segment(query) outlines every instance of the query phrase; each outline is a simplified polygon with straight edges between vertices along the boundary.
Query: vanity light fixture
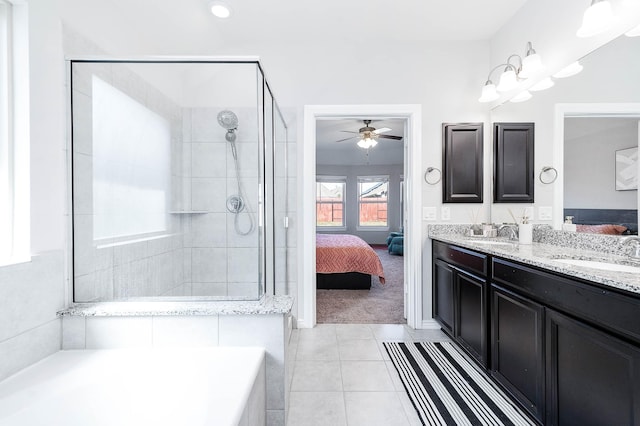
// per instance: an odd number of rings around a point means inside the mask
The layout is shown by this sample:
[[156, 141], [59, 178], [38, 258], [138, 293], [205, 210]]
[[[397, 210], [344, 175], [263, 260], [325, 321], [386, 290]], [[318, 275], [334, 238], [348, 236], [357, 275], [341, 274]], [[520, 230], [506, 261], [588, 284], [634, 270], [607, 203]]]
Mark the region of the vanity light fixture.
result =
[[602, 33], [608, 30], [614, 22], [614, 15], [612, 10], [611, 3], [607, 0], [592, 0], [590, 7], [584, 12], [582, 26], [577, 30], [576, 35], [579, 37], [584, 38], [594, 36]]
[[[507, 92], [517, 88], [520, 81], [530, 77], [539, 71], [543, 68], [542, 62], [540, 56], [533, 48], [531, 42], [528, 42], [525, 57], [523, 60], [520, 55], [513, 54], [508, 57], [507, 62], [499, 65], [495, 67], [490, 71], [484, 86], [483, 85], [482, 93], [478, 101], [483, 103], [497, 100], [500, 96], [499, 92]], [[499, 69], [503, 69], [497, 87], [493, 82], [491, 78], [492, 74]], [[517, 59], [517, 65], [510, 62]]]
[[554, 78], [564, 78], [572, 76], [577, 74], [583, 70], [583, 66], [577, 61], [575, 62], [570, 64], [561, 70], [554, 74], [553, 75]]
[[510, 101], [510, 102], [517, 103], [526, 101], [530, 99], [531, 99], [532, 95], [528, 90], [526, 90], [513, 97]]
[[216, 0], [212, 0], [214, 1], [209, 2], [209, 8], [212, 14], [217, 17], [223, 19], [230, 18], [232, 11], [229, 5], [222, 1]]
[[555, 84], [551, 78], [550, 77], [546, 77], [535, 84], [528, 89], [531, 91], [540, 91], [545, 90], [551, 87]]

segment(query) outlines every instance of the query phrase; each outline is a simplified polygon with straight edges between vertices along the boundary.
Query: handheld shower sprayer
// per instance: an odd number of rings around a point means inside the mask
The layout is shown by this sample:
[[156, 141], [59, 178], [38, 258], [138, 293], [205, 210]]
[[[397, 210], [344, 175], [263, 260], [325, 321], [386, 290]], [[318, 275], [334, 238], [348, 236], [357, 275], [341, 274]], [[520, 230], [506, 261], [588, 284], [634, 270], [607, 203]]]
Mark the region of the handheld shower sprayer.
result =
[[[230, 143], [231, 152], [234, 160], [236, 179], [238, 194], [230, 196], [227, 200], [227, 209], [234, 214], [234, 224], [236, 232], [240, 235], [248, 235], [254, 230], [254, 221], [251, 213], [248, 208], [248, 202], [244, 194], [243, 188], [241, 184], [239, 172], [238, 157], [235, 143], [237, 138], [238, 118], [236, 114], [229, 110], [221, 110], [217, 116], [217, 120], [220, 126], [227, 130], [225, 140]], [[250, 225], [246, 231], [241, 231], [239, 223], [240, 214], [244, 211], [247, 216]]]

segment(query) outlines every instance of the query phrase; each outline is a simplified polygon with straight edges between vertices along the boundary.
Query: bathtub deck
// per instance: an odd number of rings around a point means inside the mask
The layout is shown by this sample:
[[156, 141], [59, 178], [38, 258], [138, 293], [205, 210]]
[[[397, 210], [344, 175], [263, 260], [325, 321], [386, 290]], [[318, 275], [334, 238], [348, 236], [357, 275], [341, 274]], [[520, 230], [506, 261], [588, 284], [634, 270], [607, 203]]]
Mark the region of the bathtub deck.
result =
[[82, 350], [60, 351], [20, 372], [0, 383], [0, 426], [57, 424], [67, 426], [82, 425], [151, 425], [155, 426], [185, 424], [192, 425], [239, 425], [264, 424], [265, 406], [265, 353], [263, 348], [239, 348], [218, 347], [208, 348]]

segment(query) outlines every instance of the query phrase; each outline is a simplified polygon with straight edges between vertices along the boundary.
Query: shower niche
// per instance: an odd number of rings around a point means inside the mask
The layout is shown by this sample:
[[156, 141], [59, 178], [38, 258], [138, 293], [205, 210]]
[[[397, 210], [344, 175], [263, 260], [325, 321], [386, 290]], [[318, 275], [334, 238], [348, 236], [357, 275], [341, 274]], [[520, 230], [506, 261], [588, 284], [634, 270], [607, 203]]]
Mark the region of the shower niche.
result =
[[72, 136], [69, 150], [72, 164], [73, 302], [164, 300], [258, 300], [265, 294], [287, 294], [287, 256], [275, 256], [276, 251], [286, 253], [288, 197], [286, 125], [258, 61], [165, 61], [71, 60], [69, 64]]

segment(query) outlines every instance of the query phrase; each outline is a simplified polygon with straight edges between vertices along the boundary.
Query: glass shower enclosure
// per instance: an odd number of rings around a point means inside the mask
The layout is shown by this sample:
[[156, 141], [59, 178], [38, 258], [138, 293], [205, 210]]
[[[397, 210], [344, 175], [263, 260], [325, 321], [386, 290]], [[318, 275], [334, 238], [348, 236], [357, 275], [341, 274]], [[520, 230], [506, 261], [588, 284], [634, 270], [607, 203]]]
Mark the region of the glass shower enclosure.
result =
[[287, 247], [287, 127], [258, 61], [172, 60], [135, 61], [127, 60], [70, 60], [71, 133], [70, 151], [72, 180], [73, 302], [161, 300], [258, 300], [265, 294], [287, 294], [287, 256], [275, 255]]

